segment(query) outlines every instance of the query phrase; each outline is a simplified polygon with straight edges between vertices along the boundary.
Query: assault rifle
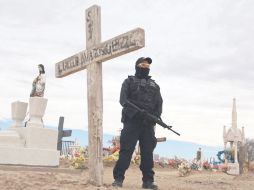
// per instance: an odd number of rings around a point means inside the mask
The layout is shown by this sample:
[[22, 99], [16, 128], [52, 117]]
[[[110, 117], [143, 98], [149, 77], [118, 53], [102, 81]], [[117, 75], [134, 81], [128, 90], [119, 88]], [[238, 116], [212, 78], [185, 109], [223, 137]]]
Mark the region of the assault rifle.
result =
[[147, 117], [150, 118], [152, 120], [156, 123], [164, 128], [168, 128], [166, 129], [170, 130], [179, 136], [180, 136], [180, 134], [172, 129], [172, 126], [169, 126], [162, 121], [161, 118], [147, 112], [146, 110], [142, 109], [133, 103], [127, 100], [126, 103], [126, 105], [131, 107], [138, 111], [139, 112], [144, 114], [146, 118]]

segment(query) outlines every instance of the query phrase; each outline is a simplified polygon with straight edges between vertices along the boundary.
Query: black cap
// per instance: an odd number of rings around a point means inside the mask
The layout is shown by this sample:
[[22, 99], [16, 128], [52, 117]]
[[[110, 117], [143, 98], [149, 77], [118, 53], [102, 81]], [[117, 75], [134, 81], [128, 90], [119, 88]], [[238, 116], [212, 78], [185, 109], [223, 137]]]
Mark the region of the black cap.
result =
[[145, 62], [143, 61], [147, 61], [150, 65], [152, 63], [152, 59], [149, 57], [140, 57], [136, 62], [136, 66], [140, 63]]

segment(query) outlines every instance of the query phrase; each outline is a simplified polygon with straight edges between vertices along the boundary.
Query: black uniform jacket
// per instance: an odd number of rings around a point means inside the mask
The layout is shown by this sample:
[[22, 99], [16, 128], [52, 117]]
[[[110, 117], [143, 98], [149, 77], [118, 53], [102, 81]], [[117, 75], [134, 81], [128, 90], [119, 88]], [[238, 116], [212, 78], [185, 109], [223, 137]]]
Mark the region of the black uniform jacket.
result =
[[163, 101], [161, 96], [160, 89], [159, 85], [155, 83], [155, 81], [151, 79], [151, 77], [146, 78], [148, 79], [140, 79], [134, 76], [130, 76], [126, 79], [125, 79], [122, 85], [120, 97], [120, 103], [123, 107], [122, 114], [122, 122], [124, 122], [128, 120], [140, 120], [142, 119], [137, 110], [134, 110], [133, 108], [126, 106], [126, 100], [128, 100], [150, 113], [158, 117], [160, 117], [160, 116], [162, 112], [162, 103]]

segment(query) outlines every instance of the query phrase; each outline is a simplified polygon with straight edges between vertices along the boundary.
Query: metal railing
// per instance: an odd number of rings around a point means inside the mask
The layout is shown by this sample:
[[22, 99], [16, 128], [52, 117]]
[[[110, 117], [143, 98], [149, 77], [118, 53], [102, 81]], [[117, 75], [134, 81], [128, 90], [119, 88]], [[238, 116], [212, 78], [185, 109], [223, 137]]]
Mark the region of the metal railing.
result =
[[74, 145], [75, 143], [75, 141], [62, 141], [62, 150], [60, 151], [60, 155], [62, 155], [66, 156], [71, 153], [70, 150], [71, 152], [70, 146]]

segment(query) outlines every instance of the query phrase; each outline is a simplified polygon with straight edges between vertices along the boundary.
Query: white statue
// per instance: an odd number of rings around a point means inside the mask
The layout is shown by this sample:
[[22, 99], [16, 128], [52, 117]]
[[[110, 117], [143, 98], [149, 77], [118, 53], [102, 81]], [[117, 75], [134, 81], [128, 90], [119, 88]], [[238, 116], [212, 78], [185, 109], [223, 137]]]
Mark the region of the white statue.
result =
[[46, 84], [45, 71], [44, 66], [41, 64], [39, 64], [38, 67], [39, 71], [39, 75], [35, 78], [32, 84], [32, 90], [30, 94], [30, 97], [42, 97], [44, 96], [45, 84]]

